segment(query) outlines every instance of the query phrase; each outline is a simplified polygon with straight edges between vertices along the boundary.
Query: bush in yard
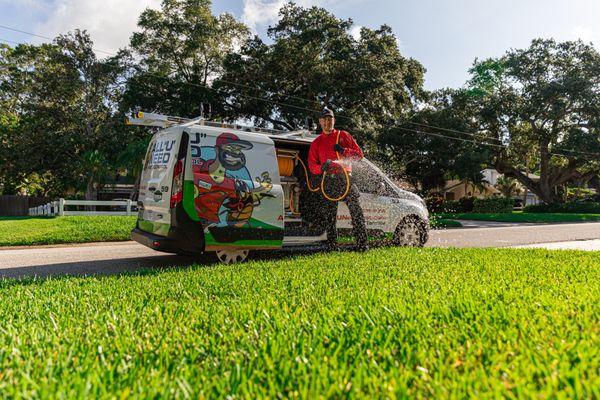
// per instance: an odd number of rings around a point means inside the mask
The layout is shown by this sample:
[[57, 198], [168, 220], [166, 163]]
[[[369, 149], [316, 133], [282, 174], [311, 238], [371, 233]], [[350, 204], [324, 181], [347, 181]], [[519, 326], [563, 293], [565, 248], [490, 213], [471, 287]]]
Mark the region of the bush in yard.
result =
[[531, 213], [567, 213], [590, 214], [600, 214], [600, 202], [570, 202], [572, 203], [552, 204], [545, 204], [529, 205], [524, 208], [524, 212]]
[[450, 213], [468, 213], [473, 211], [475, 197], [467, 197], [454, 201], [455, 200], [445, 202], [441, 205], [440, 210], [441, 212]]
[[475, 199], [474, 202], [473, 213], [511, 213], [513, 210], [514, 200], [510, 198], [490, 198], [488, 199]]
[[472, 212], [474, 209], [474, 203], [476, 199], [475, 197], [465, 197], [458, 200], [459, 204], [459, 212], [464, 213]]
[[425, 200], [428, 209], [430, 213], [442, 212], [443, 211], [444, 199], [441, 195], [437, 194], [436, 194], [426, 197]]

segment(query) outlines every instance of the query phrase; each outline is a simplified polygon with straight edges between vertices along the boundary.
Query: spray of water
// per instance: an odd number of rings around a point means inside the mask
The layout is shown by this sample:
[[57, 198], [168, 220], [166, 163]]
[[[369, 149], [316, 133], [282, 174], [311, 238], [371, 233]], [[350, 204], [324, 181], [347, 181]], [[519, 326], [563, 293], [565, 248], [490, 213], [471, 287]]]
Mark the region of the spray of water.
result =
[[[414, 194], [407, 193], [399, 195], [393, 186], [399, 186], [386, 176], [382, 170], [369, 161], [363, 160], [341, 159], [333, 162], [345, 168], [351, 168], [351, 182], [358, 187], [359, 192], [377, 197], [388, 197], [421, 202]], [[420, 241], [423, 227], [421, 222], [416, 216], [411, 216], [409, 203], [405, 201], [394, 202], [394, 207], [390, 208], [389, 218], [394, 221], [402, 221], [394, 235], [382, 235], [376, 239], [385, 244], [397, 244], [402, 243], [410, 245], [417, 245]]]

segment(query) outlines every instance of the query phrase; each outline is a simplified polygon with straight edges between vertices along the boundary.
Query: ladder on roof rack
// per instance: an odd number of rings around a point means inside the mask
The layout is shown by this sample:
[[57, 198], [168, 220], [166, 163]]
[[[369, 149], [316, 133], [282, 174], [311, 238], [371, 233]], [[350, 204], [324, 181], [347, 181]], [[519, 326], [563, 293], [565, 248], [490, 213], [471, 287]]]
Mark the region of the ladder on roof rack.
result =
[[153, 127], [166, 128], [191, 122], [196, 121], [195, 125], [225, 128], [257, 133], [264, 133], [272, 135], [284, 135], [291, 132], [286, 131], [264, 128], [244, 126], [237, 124], [231, 124], [223, 122], [209, 121], [202, 118], [196, 119], [192, 119], [180, 117], [163, 115], [164, 114], [152, 113], [139, 111], [131, 117], [125, 117], [125, 125], [149, 126]]

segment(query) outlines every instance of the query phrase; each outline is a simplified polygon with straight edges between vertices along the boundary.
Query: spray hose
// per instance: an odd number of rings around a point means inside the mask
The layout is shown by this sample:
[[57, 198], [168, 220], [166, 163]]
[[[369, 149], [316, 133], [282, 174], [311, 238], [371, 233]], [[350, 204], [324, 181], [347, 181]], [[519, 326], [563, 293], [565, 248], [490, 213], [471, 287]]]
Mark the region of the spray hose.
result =
[[[345, 177], [346, 186], [344, 191], [341, 196], [336, 198], [327, 194], [325, 187], [325, 181], [327, 173], [323, 173], [321, 180], [320, 187], [313, 188], [310, 183], [308, 170], [304, 162], [301, 158], [297, 156], [296, 158], [300, 163], [304, 169], [307, 186], [310, 192], [317, 192], [320, 190], [325, 198], [330, 201], [335, 202], [343, 200], [348, 194], [350, 189], [350, 177], [348, 171], [342, 167], [343, 172]], [[339, 144], [340, 134], [338, 130], [336, 144]], [[336, 154], [338, 161], [340, 158], [339, 154], [336, 150]]]

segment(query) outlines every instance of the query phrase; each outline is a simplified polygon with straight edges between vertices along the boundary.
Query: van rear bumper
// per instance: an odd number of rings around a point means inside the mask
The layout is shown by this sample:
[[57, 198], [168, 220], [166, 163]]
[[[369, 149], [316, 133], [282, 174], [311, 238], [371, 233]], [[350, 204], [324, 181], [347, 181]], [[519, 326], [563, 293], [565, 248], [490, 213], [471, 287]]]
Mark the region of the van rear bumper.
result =
[[134, 228], [131, 233], [131, 238], [135, 241], [154, 250], [169, 253], [179, 253], [179, 247], [177, 241], [173, 239], [167, 237], [155, 235], [151, 233], [142, 230], [138, 228]]

